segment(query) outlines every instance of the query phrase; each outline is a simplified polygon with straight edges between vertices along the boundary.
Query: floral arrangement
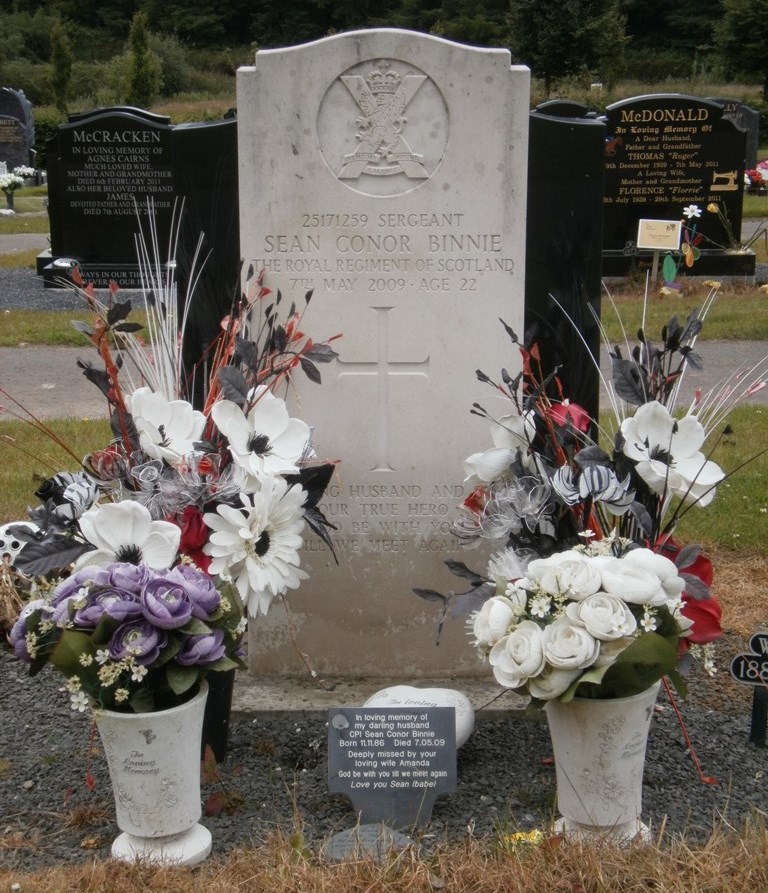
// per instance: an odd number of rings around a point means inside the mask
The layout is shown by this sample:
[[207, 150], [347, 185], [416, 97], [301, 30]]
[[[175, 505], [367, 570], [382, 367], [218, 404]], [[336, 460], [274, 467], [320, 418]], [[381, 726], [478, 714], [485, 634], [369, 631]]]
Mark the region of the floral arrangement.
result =
[[707, 670], [713, 671], [712, 643], [720, 634], [720, 608], [710, 591], [713, 567], [697, 546], [681, 546], [672, 538], [679, 520], [690, 508], [710, 506], [726, 473], [701, 450], [708, 439], [723, 426], [731, 406], [765, 386], [765, 365], [733, 375], [707, 395], [699, 393], [683, 413], [674, 411], [681, 382], [687, 370], [702, 367], [695, 343], [720, 285], [714, 283], [704, 306], [682, 323], [674, 316], [664, 328], [660, 345], [652, 343], [641, 329], [637, 346], [608, 346], [613, 368], [612, 381], [603, 381], [615, 422], [613, 437], [581, 408], [565, 399], [558, 375], [540, 376], [536, 348], [523, 347], [509, 326], [506, 330], [522, 354], [522, 372], [514, 378], [504, 369], [500, 383], [478, 370], [478, 376], [511, 406], [508, 413], [493, 415], [476, 403], [471, 412], [490, 420], [493, 447], [467, 457], [465, 482], [473, 486], [456, 523], [456, 533], [469, 542], [487, 538], [503, 547], [491, 559], [486, 574], [478, 574], [459, 562], [448, 562], [449, 569], [470, 583], [469, 591], [446, 596], [429, 589], [415, 589], [417, 595], [443, 605], [440, 627], [448, 614], [467, 617], [474, 643], [502, 686], [526, 692], [536, 700], [626, 696], [643, 690], [662, 677], [669, 677], [679, 692], [685, 695], [684, 671], [692, 655], [701, 657]]
[[744, 179], [746, 189], [751, 193], [756, 194], [764, 193], [766, 188], [766, 182], [768, 179], [768, 159], [758, 162], [756, 168], [745, 170]]
[[24, 186], [27, 179], [35, 175], [35, 171], [33, 167], [22, 165], [14, 168], [12, 172], [0, 172], [0, 188], [6, 196], [7, 206], [7, 210], [13, 210], [13, 194], [15, 190]]
[[[97, 350], [102, 364], [78, 361], [86, 377], [101, 389], [108, 406], [114, 439], [82, 460], [80, 471], [56, 473], [35, 491], [42, 504], [29, 511], [30, 521], [10, 528], [23, 545], [13, 564], [20, 586], [45, 602], [25, 609], [10, 635], [16, 654], [30, 660], [33, 673], [47, 660], [69, 674], [75, 706], [84, 693], [97, 704], [143, 710], [185, 693], [202, 669], [222, 669], [236, 664], [244, 613], [254, 618], [307, 576], [300, 566], [305, 526], [332, 548], [331, 526], [318, 507], [335, 465], [317, 460], [308, 425], [290, 415], [282, 394], [299, 368], [314, 382], [322, 380], [317, 366], [337, 356], [328, 341], [318, 343], [302, 331], [303, 313], [292, 304], [281, 319], [281, 293], [273, 295], [252, 270], [208, 354], [200, 360], [209, 370], [203, 395], [189, 394], [194, 377], [182, 362], [183, 321], [176, 309], [174, 264], [159, 274], [144, 251], [142, 271], [150, 346], [139, 337], [141, 326], [129, 320], [131, 306], [113, 285], [104, 303], [74, 270], [75, 285], [95, 315], [91, 324], [75, 323]], [[18, 410], [15, 414], [55, 438], [55, 434], [5, 393]]]

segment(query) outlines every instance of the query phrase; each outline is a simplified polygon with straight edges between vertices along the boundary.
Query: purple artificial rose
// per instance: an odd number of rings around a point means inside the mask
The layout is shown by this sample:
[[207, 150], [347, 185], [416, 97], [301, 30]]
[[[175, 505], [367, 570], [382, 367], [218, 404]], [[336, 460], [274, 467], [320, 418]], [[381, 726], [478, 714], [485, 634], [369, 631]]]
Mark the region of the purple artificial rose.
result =
[[36, 599], [25, 605], [12, 627], [8, 636], [8, 639], [16, 657], [26, 663], [31, 663], [32, 659], [27, 647], [26, 638], [28, 631], [28, 621], [31, 615], [40, 610], [48, 612], [44, 600], [40, 599]]
[[79, 594], [81, 589], [86, 588], [92, 584], [104, 586], [110, 585], [108, 569], [94, 565], [88, 565], [75, 573], [58, 585], [54, 591], [52, 598], [52, 605], [56, 606], [72, 597]]
[[192, 617], [193, 607], [189, 596], [183, 586], [167, 575], [158, 576], [146, 583], [142, 591], [141, 598], [144, 616], [154, 624], [164, 629], [176, 629], [184, 626]]
[[120, 562], [109, 565], [109, 583], [116, 588], [139, 596], [145, 584], [155, 576], [155, 572], [144, 563], [137, 565], [125, 562]]
[[192, 603], [192, 614], [197, 618], [206, 621], [218, 608], [222, 597], [209, 575], [189, 565], [181, 564], [166, 575], [166, 579], [173, 580], [183, 586]]
[[140, 617], [143, 611], [141, 602], [136, 594], [124, 591], [115, 587], [92, 587], [86, 597], [85, 605], [76, 610], [73, 619], [76, 626], [83, 628], [95, 628], [104, 614], [117, 621], [123, 621]]
[[184, 666], [207, 666], [216, 662], [225, 654], [226, 648], [224, 641], [224, 630], [217, 629], [208, 634], [192, 635], [186, 638], [175, 658], [178, 663]]
[[128, 658], [133, 659], [135, 663], [147, 666], [153, 663], [157, 659], [167, 642], [167, 634], [154, 626], [149, 621], [140, 619], [131, 621], [120, 626], [115, 632], [109, 642], [109, 655], [112, 660], [120, 660]]

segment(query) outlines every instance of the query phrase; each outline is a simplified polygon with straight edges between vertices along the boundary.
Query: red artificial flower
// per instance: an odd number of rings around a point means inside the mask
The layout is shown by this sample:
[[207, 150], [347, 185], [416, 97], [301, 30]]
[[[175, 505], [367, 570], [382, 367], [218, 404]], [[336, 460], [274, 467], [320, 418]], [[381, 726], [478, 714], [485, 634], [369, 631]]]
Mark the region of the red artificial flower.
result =
[[187, 556], [203, 572], [208, 573], [211, 559], [203, 553], [202, 548], [208, 542], [209, 530], [203, 520], [203, 515], [196, 506], [187, 506], [184, 510], [182, 518], [180, 543], [179, 548], [180, 554]]
[[586, 433], [591, 423], [591, 419], [587, 411], [577, 403], [571, 403], [567, 398], [560, 403], [556, 403], [552, 404], [550, 413], [553, 420], [559, 427], [565, 427], [569, 424], [575, 429], [583, 433]]
[[[707, 599], [694, 598], [684, 591], [682, 595], [683, 603], [682, 614], [693, 623], [688, 635], [680, 640], [681, 649], [686, 650], [692, 644], [706, 644], [714, 641], [722, 635], [721, 618], [722, 610], [716, 598], [711, 595]], [[695, 560], [685, 567], [678, 567], [678, 571], [698, 578], [708, 588], [712, 586], [714, 576], [712, 562], [700, 551]], [[670, 539], [659, 549], [663, 555], [673, 561], [681, 551], [681, 547], [674, 540]]]

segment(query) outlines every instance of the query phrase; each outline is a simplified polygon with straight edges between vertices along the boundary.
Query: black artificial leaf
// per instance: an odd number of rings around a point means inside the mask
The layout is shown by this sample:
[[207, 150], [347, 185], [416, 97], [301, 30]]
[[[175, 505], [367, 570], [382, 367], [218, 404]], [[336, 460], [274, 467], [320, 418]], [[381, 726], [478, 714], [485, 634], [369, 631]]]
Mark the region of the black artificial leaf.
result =
[[299, 485], [307, 494], [304, 504], [307, 508], [315, 508], [323, 497], [336, 467], [331, 462], [302, 468], [295, 474], [285, 475], [286, 482], [291, 486]]
[[321, 375], [316, 365], [305, 356], [300, 356], [299, 359], [301, 367], [304, 372], [309, 379], [317, 384], [321, 384]]
[[695, 308], [689, 315], [686, 321], [685, 327], [681, 336], [681, 341], [688, 341], [699, 334], [703, 328], [703, 322], [699, 317], [699, 309]]
[[310, 288], [305, 294], [305, 304], [307, 304], [308, 305], [313, 295], [314, 290]]
[[89, 338], [93, 336], [93, 330], [91, 326], [87, 323], [83, 321], [76, 320], [72, 320], [71, 325], [78, 331], [84, 334]]
[[637, 332], [637, 337], [638, 341], [642, 344], [644, 344], [646, 340], [644, 330], [640, 327]]
[[708, 600], [711, 596], [710, 587], [706, 584], [697, 576], [680, 571], [680, 576], [685, 582], [685, 593], [691, 598], [698, 600]]
[[314, 344], [312, 348], [304, 354], [307, 357], [317, 363], [327, 363], [338, 357], [338, 353], [326, 344]]
[[635, 405], [642, 405], [647, 402], [648, 384], [638, 365], [634, 361], [612, 358], [613, 372], [613, 382], [617, 395], [626, 402]]
[[690, 347], [686, 346], [686, 347], [681, 348], [680, 352], [683, 356], [687, 364], [698, 370], [703, 369], [703, 359], [701, 355]]
[[279, 305], [282, 299], [282, 294], [279, 288], [276, 293], [275, 303], [275, 307]]
[[91, 382], [96, 385], [103, 394], [108, 398], [112, 388], [110, 379], [105, 370], [93, 367], [90, 362], [78, 359], [77, 364], [83, 371], [83, 375]]
[[450, 613], [452, 618], [466, 618], [474, 612], [479, 610], [488, 598], [494, 594], [495, 590], [495, 585], [484, 581], [481, 585], [474, 587], [466, 592], [455, 594], [450, 601]]
[[109, 309], [107, 313], [107, 325], [111, 327], [117, 323], [127, 318], [131, 310], [131, 304], [130, 300], [122, 302], [115, 302]]
[[581, 449], [575, 454], [574, 459], [575, 463], [581, 468], [597, 465], [604, 466], [609, 465], [611, 461], [610, 457], [606, 452], [596, 445], [592, 445]]
[[427, 601], [440, 603], [442, 606], [448, 601], [446, 596], [432, 589], [418, 588], [413, 588], [414, 594]]
[[132, 333], [140, 331], [144, 328], [140, 323], [132, 322], [120, 322], [111, 327], [114, 332], [127, 333]]
[[330, 550], [337, 565], [339, 564], [337, 556], [330, 536], [329, 529], [337, 529], [336, 525], [332, 524], [318, 508], [309, 508], [305, 510], [304, 517], [309, 528], [316, 534], [317, 534]]
[[27, 543], [15, 561], [16, 569], [28, 575], [45, 577], [55, 572], [59, 572], [68, 567], [86, 552], [92, 549], [91, 545], [78, 542], [66, 536], [55, 536], [44, 541]]
[[193, 448], [197, 451], [208, 453], [216, 453], [218, 448], [212, 441], [205, 440], [201, 440], [193, 443]]
[[282, 353], [285, 351], [288, 341], [286, 331], [282, 325], [277, 325], [274, 329], [272, 336], [272, 344], [277, 353]]
[[700, 555], [702, 551], [701, 547], [697, 544], [690, 544], [682, 547], [679, 551], [674, 560], [675, 565], [679, 569], [683, 569], [691, 566], [697, 559]]
[[444, 562], [449, 570], [455, 575], [468, 580], [474, 586], [478, 586], [486, 582], [486, 579], [470, 569], [462, 562], [449, 559]]
[[680, 345], [680, 338], [683, 332], [683, 329], [676, 314], [674, 314], [662, 331], [662, 339], [667, 349], [673, 351], [678, 349]]
[[255, 344], [248, 340], [238, 337], [236, 340], [236, 353], [240, 361], [245, 364], [248, 368], [255, 368], [258, 361], [258, 350]]
[[139, 436], [134, 423], [133, 418], [128, 412], [115, 408], [110, 417], [110, 426], [115, 438], [121, 441], [127, 436], [132, 450], [137, 450], [139, 447]]
[[516, 344], [520, 343], [518, 337], [514, 331], [504, 320], [500, 318], [500, 321], [511, 340]]
[[253, 279], [255, 272], [252, 262], [248, 267], [246, 275], [246, 281], [249, 282]]
[[653, 522], [650, 514], [643, 504], [635, 500], [630, 506], [629, 511], [632, 515], [643, 533], [647, 537], [651, 535], [653, 526]]
[[478, 369], [476, 372], [476, 376], [480, 382], [485, 383], [492, 383], [492, 381], [482, 370]]
[[246, 402], [249, 389], [248, 384], [241, 370], [233, 366], [227, 366], [219, 370], [218, 375], [218, 379], [224, 399], [230, 400], [241, 407]]

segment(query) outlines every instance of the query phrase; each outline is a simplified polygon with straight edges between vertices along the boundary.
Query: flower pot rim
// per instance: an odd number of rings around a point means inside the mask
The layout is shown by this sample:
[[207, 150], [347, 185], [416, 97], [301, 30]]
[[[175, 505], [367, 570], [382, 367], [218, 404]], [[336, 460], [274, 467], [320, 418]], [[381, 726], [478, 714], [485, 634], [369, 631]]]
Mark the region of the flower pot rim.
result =
[[104, 708], [93, 708], [92, 712], [95, 719], [97, 719], [101, 716], [112, 717], [119, 717], [126, 720], [133, 720], [146, 722], [148, 717], [161, 717], [193, 704], [207, 696], [208, 690], [208, 683], [204, 678], [198, 681], [198, 690], [194, 696], [188, 700], [180, 704], [162, 710], [143, 712], [125, 712], [115, 711]]

